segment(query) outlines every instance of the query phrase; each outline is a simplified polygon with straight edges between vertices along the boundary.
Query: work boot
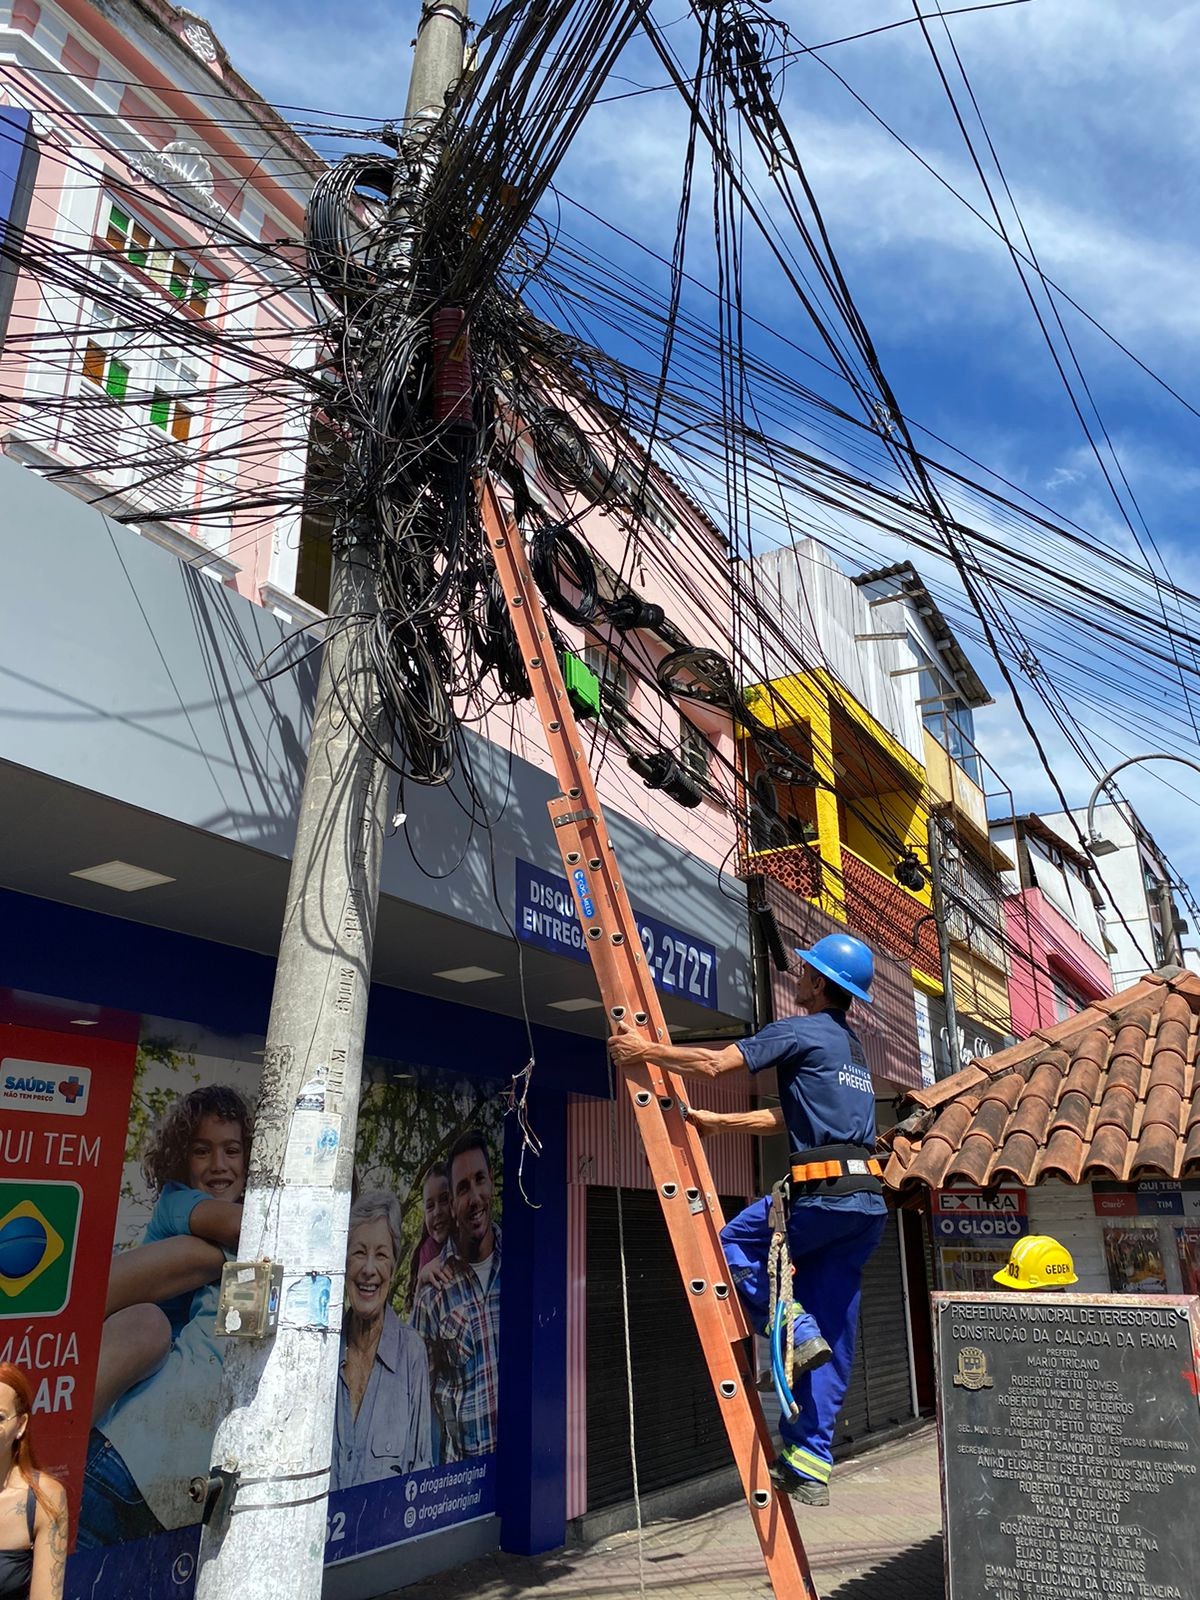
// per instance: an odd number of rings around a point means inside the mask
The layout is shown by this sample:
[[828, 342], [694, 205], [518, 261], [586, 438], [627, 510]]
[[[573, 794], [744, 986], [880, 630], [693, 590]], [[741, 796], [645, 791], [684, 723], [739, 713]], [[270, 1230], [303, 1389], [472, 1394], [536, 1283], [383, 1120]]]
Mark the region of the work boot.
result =
[[769, 1466], [769, 1475], [776, 1488], [800, 1503], [813, 1506], [828, 1506], [830, 1502], [830, 1493], [828, 1485], [800, 1474], [782, 1457], [778, 1457]]
[[793, 1378], [796, 1379], [828, 1363], [832, 1358], [832, 1350], [824, 1338], [817, 1336], [795, 1345], [793, 1356]]

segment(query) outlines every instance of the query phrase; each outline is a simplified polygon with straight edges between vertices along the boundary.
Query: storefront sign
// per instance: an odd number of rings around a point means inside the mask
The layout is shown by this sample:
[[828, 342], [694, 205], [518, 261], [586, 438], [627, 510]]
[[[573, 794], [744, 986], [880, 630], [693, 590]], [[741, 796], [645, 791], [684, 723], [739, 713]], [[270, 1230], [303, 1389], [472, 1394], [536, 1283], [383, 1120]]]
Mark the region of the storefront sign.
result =
[[122, 1174], [135, 1053], [134, 1046], [6, 1026], [0, 1029], [0, 1359], [24, 1369], [34, 1387], [37, 1443], [43, 1466], [67, 1485], [74, 1529], [87, 1448], [111, 1247]]
[[932, 1218], [933, 1236], [936, 1242], [993, 1241], [1013, 1242], [1029, 1232], [1029, 1219], [1025, 1213], [1004, 1214], [969, 1212], [958, 1214], [936, 1212]]
[[1134, 1190], [1121, 1186], [1096, 1183], [1093, 1187], [1093, 1205], [1096, 1216], [1134, 1216], [1138, 1214], [1137, 1196]]
[[937, 1191], [934, 1196], [931, 1224], [934, 1241], [941, 1244], [972, 1242], [985, 1244], [989, 1242], [1009, 1243], [1025, 1235], [1029, 1230], [1026, 1189], [1013, 1185], [990, 1190], [974, 1188], [957, 1188]]
[[[1093, 1204], [1096, 1216], [1183, 1216], [1185, 1212], [1185, 1199], [1178, 1183], [1168, 1180], [1142, 1182], [1133, 1186], [1099, 1182], [1093, 1184]], [[1189, 1206], [1188, 1211], [1194, 1214], [1194, 1208]]]
[[952, 1291], [991, 1292], [995, 1290], [994, 1275], [1007, 1264], [1009, 1252], [1007, 1247], [992, 1247], [962, 1248], [945, 1246], [938, 1252], [939, 1282], [941, 1289]]
[[1139, 1215], [1148, 1216], [1160, 1215], [1183, 1216], [1183, 1199], [1177, 1182], [1165, 1181], [1148, 1181], [1137, 1184], [1137, 1206]]
[[1132, 1304], [1118, 1296], [934, 1295], [939, 1437], [946, 1536], [947, 1600], [1072, 1600], [1085, 1595], [1175, 1596], [1195, 1600], [1197, 1593], [1193, 1523], [1185, 1511], [1200, 1480], [1200, 1423], [1193, 1301], [1164, 1296]]
[[938, 1190], [934, 1195], [934, 1211], [956, 1216], [973, 1215], [988, 1215], [1010, 1217], [1024, 1215], [1027, 1210], [1027, 1192], [1023, 1187], [1014, 1185], [991, 1190], [960, 1188]]
[[[518, 858], [516, 862], [516, 929], [519, 938], [542, 949], [580, 961], [587, 961], [586, 939], [578, 919], [575, 898], [566, 878], [544, 871]], [[714, 1010], [717, 1004], [716, 947], [633, 908], [645, 954], [658, 988]], [[595, 886], [581, 870], [575, 888], [589, 916]]]

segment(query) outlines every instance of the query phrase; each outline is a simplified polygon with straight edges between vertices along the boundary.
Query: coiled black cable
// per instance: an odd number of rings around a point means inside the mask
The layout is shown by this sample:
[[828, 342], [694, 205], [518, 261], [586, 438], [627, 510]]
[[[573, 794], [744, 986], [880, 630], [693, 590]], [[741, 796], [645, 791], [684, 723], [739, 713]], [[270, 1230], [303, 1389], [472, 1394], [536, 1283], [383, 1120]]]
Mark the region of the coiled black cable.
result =
[[[568, 529], [560, 525], [543, 523], [533, 534], [528, 547], [531, 570], [543, 596], [558, 613], [577, 625], [585, 625], [596, 618], [600, 609], [597, 571], [589, 551], [582, 541]], [[572, 602], [563, 594], [563, 575], [580, 593], [579, 601]]]

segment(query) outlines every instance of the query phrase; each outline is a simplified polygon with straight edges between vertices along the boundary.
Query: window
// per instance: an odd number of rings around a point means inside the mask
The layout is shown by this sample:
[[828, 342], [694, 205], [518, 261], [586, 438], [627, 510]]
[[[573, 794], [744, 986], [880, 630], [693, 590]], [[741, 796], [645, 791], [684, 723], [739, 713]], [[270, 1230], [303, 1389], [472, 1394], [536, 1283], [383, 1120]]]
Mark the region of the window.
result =
[[628, 714], [630, 705], [630, 687], [628, 673], [615, 657], [603, 647], [589, 646], [582, 651], [582, 659], [599, 680], [601, 691], [601, 721], [609, 723], [622, 720]]
[[127, 404], [128, 415], [181, 445], [192, 441], [197, 431], [200, 373], [196, 364], [181, 355], [162, 351], [159, 331], [145, 325], [139, 304], [148, 294], [144, 284], [107, 260], [96, 264], [97, 296], [84, 310], [89, 323], [84, 333], [79, 365], [86, 388], [92, 384], [113, 400]]
[[668, 542], [675, 543], [677, 538], [676, 522], [663, 501], [653, 488], [647, 475], [645, 483], [639, 467], [617, 469], [614, 487], [625, 499], [629, 507], [637, 517], [663, 535]]
[[949, 755], [978, 787], [982, 787], [981, 763], [974, 746], [973, 712], [961, 700], [953, 685], [933, 663], [927, 661], [919, 675], [920, 708], [924, 724], [938, 743], [947, 749]]
[[941, 831], [941, 852], [943, 879], [947, 894], [947, 925], [952, 939], [967, 944], [970, 949], [999, 969], [1006, 969], [1005, 947], [1001, 932], [1002, 920], [998, 876], [979, 858]]
[[1062, 980], [1051, 973], [1051, 984], [1054, 1000], [1056, 1022], [1062, 1022], [1084, 1009], [1086, 1002], [1080, 997]]
[[154, 237], [148, 229], [113, 202], [110, 206], [104, 237], [107, 243], [125, 257], [131, 265], [145, 272], [175, 299], [200, 316], [207, 316], [211, 294], [211, 284], [182, 256]]
[[151, 375], [153, 384], [148, 407], [148, 419], [151, 425], [161, 430], [179, 443], [188, 443], [191, 434], [198, 381], [198, 371], [180, 358], [164, 355], [157, 361], [157, 372]]
[[712, 751], [709, 743], [702, 732], [686, 717], [680, 716], [680, 761], [686, 773], [703, 784], [707, 782]]
[[126, 277], [106, 263], [98, 263], [96, 275], [103, 286], [99, 296], [90, 306], [90, 324], [83, 346], [80, 364], [84, 379], [102, 390], [112, 399], [122, 402], [126, 397], [135, 356], [131, 326], [133, 311], [121, 308], [123, 299], [128, 294], [136, 301], [138, 291]]
[[93, 340], [87, 340], [83, 358], [83, 372], [85, 377], [102, 388], [112, 399], [123, 400], [127, 390], [130, 369], [126, 363]]

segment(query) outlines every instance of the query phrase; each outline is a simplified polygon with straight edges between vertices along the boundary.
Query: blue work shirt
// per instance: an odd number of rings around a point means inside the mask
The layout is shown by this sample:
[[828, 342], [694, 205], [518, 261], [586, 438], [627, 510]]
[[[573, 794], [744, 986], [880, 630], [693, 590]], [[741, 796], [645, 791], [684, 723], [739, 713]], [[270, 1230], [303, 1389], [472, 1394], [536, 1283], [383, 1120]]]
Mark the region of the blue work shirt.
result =
[[[873, 1152], [876, 1140], [874, 1089], [862, 1045], [842, 1011], [828, 1011], [779, 1020], [738, 1044], [751, 1074], [772, 1067], [777, 1069], [779, 1093], [793, 1159], [828, 1144], [857, 1144]], [[838, 1196], [799, 1196], [801, 1202], [872, 1211], [886, 1209], [881, 1195], [865, 1192]]]

